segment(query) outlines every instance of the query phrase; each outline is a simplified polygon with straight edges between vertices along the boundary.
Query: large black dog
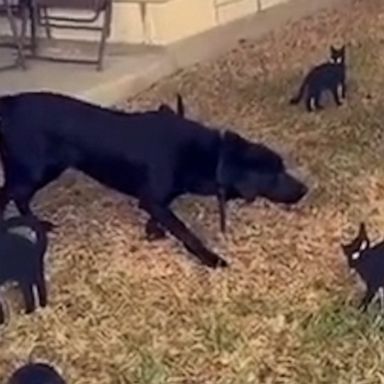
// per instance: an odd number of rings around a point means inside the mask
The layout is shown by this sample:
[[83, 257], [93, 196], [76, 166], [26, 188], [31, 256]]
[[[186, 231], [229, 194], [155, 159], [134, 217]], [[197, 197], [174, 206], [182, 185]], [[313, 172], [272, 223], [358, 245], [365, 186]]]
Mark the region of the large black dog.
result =
[[178, 114], [165, 104], [156, 110], [139, 113], [126, 113], [103, 108], [66, 96], [43, 92], [36, 92], [0, 97], [1, 138], [0, 153], [4, 168], [5, 182], [0, 192], [0, 214], [12, 199], [22, 215], [31, 215], [30, 202], [37, 191], [60, 176], [65, 169], [72, 168], [81, 171], [109, 187], [138, 198], [140, 207], [149, 213], [146, 231], [148, 237], [161, 237], [168, 231], [181, 241], [188, 250], [194, 254], [206, 265], [211, 267], [226, 266], [227, 262], [208, 249], [184, 224], [172, 211], [169, 206], [173, 199], [182, 194], [189, 193], [219, 196], [222, 231], [225, 227], [225, 200], [240, 198], [252, 202], [258, 195], [272, 201], [290, 204], [298, 202], [307, 192], [307, 187], [288, 173], [280, 156], [263, 145], [251, 143], [235, 133], [227, 131], [222, 134], [184, 117], [182, 98], [178, 97]]

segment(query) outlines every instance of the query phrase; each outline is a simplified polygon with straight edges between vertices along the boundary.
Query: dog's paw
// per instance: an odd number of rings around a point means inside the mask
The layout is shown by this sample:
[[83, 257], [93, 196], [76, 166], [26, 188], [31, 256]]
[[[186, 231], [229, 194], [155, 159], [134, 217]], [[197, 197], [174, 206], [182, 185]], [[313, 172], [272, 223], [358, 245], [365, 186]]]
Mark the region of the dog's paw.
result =
[[147, 241], [151, 242], [159, 240], [166, 238], [166, 232], [161, 227], [153, 225], [154, 226], [151, 226], [147, 225], [146, 230], [146, 237]]
[[26, 308], [24, 312], [26, 316], [27, 315], [30, 315], [34, 313], [35, 312], [35, 308]]
[[219, 268], [225, 268], [229, 266], [228, 262], [217, 255], [213, 253], [210, 253], [207, 258], [204, 259], [203, 263], [207, 266], [214, 269]]
[[50, 232], [54, 230], [57, 226], [57, 225], [47, 220], [41, 220], [41, 224], [42, 226], [46, 232]]
[[166, 233], [164, 229], [162, 228], [160, 224], [152, 219], [149, 219], [146, 223], [145, 228], [145, 232], [147, 241], [149, 241], [149, 242], [162, 239], [166, 237]]
[[229, 265], [227, 261], [221, 258], [220, 257], [216, 265], [216, 268], [225, 268], [229, 267]]

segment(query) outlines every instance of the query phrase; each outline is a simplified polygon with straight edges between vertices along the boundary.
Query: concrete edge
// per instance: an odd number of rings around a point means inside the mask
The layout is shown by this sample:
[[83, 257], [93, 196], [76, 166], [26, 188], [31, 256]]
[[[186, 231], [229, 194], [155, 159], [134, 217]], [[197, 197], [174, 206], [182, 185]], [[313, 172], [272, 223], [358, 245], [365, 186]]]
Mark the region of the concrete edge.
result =
[[335, 7], [350, 0], [290, 0], [284, 3], [262, 10], [254, 14], [212, 29], [174, 43], [165, 48], [165, 54], [160, 56], [158, 60], [143, 68], [140, 72], [132, 73], [90, 89], [79, 94], [79, 98], [84, 98], [93, 102], [108, 105], [116, 104], [143, 91], [167, 76], [171, 75], [181, 69], [185, 69], [197, 63], [212, 60], [234, 48], [240, 39], [248, 38], [257, 39], [289, 22], [296, 21], [323, 9]]

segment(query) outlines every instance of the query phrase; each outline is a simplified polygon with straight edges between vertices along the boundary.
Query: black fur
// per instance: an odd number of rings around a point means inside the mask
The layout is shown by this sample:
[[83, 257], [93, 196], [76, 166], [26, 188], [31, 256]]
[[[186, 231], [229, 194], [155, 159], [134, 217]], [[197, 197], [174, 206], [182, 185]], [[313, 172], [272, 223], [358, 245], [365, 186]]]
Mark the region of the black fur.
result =
[[305, 78], [301, 86], [297, 95], [290, 100], [290, 104], [298, 104], [305, 95], [306, 105], [307, 111], [319, 110], [323, 108], [321, 104], [321, 96], [324, 90], [328, 90], [332, 92], [335, 102], [338, 106], [342, 105], [342, 99], [345, 99], [346, 93], [346, 77], [345, 54], [345, 45], [339, 49], [335, 49], [332, 45], [330, 49], [331, 57], [331, 62], [321, 64], [312, 69]]
[[[343, 252], [347, 258], [349, 268], [357, 272], [364, 282], [366, 286], [366, 292], [359, 306], [364, 312], [380, 289], [384, 288], [384, 241], [372, 247], [366, 231], [365, 225], [361, 223], [359, 228], [359, 232], [356, 238], [347, 245], [342, 245]], [[383, 297], [381, 297], [381, 305], [383, 305]]]
[[51, 366], [47, 364], [43, 363], [29, 363], [19, 368], [12, 374], [7, 383], [8, 384], [67, 384], [64, 380], [56, 370]]
[[[35, 310], [36, 305], [32, 288], [36, 287], [39, 299], [40, 306], [45, 307], [47, 303], [47, 296], [44, 272], [44, 257], [47, 247], [47, 231], [52, 229], [45, 224], [30, 216], [17, 216], [0, 222], [0, 285], [10, 281], [18, 283], [24, 297], [26, 314], [31, 313]], [[4, 323], [4, 311], [0, 304], [0, 323]], [[20, 233], [22, 229], [27, 230], [33, 233], [34, 239], [27, 234]]]
[[198, 239], [170, 209], [171, 202], [180, 195], [188, 193], [219, 196], [221, 206], [230, 199], [240, 198], [252, 201], [258, 196], [277, 202], [292, 204], [298, 202], [307, 192], [306, 186], [287, 172], [280, 156], [264, 145], [252, 143], [230, 131], [221, 134], [183, 116], [184, 108], [181, 97], [178, 97], [178, 114], [164, 103], [156, 110], [139, 113], [126, 113], [104, 108], [62, 95], [40, 92], [4, 97], [0, 99], [1, 134], [0, 153], [4, 165], [5, 183], [0, 192], [0, 213], [10, 200], [14, 201], [22, 215], [31, 215], [30, 202], [36, 192], [57, 178], [68, 168], [78, 169], [103, 184], [128, 195], [138, 198], [140, 207], [150, 215], [146, 228], [148, 238], [160, 238], [168, 231], [181, 241], [188, 250], [210, 267], [226, 266], [227, 262], [211, 251]]

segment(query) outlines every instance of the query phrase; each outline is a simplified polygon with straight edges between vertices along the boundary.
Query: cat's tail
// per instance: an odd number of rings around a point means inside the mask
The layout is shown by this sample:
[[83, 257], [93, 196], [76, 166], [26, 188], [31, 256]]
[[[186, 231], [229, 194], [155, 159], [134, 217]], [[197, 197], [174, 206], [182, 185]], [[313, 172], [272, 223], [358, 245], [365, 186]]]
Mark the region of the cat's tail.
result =
[[291, 105], [295, 105], [299, 103], [301, 100], [303, 98], [306, 87], [306, 81], [304, 80], [301, 85], [299, 90], [296, 96], [295, 96], [290, 99], [290, 103]]

